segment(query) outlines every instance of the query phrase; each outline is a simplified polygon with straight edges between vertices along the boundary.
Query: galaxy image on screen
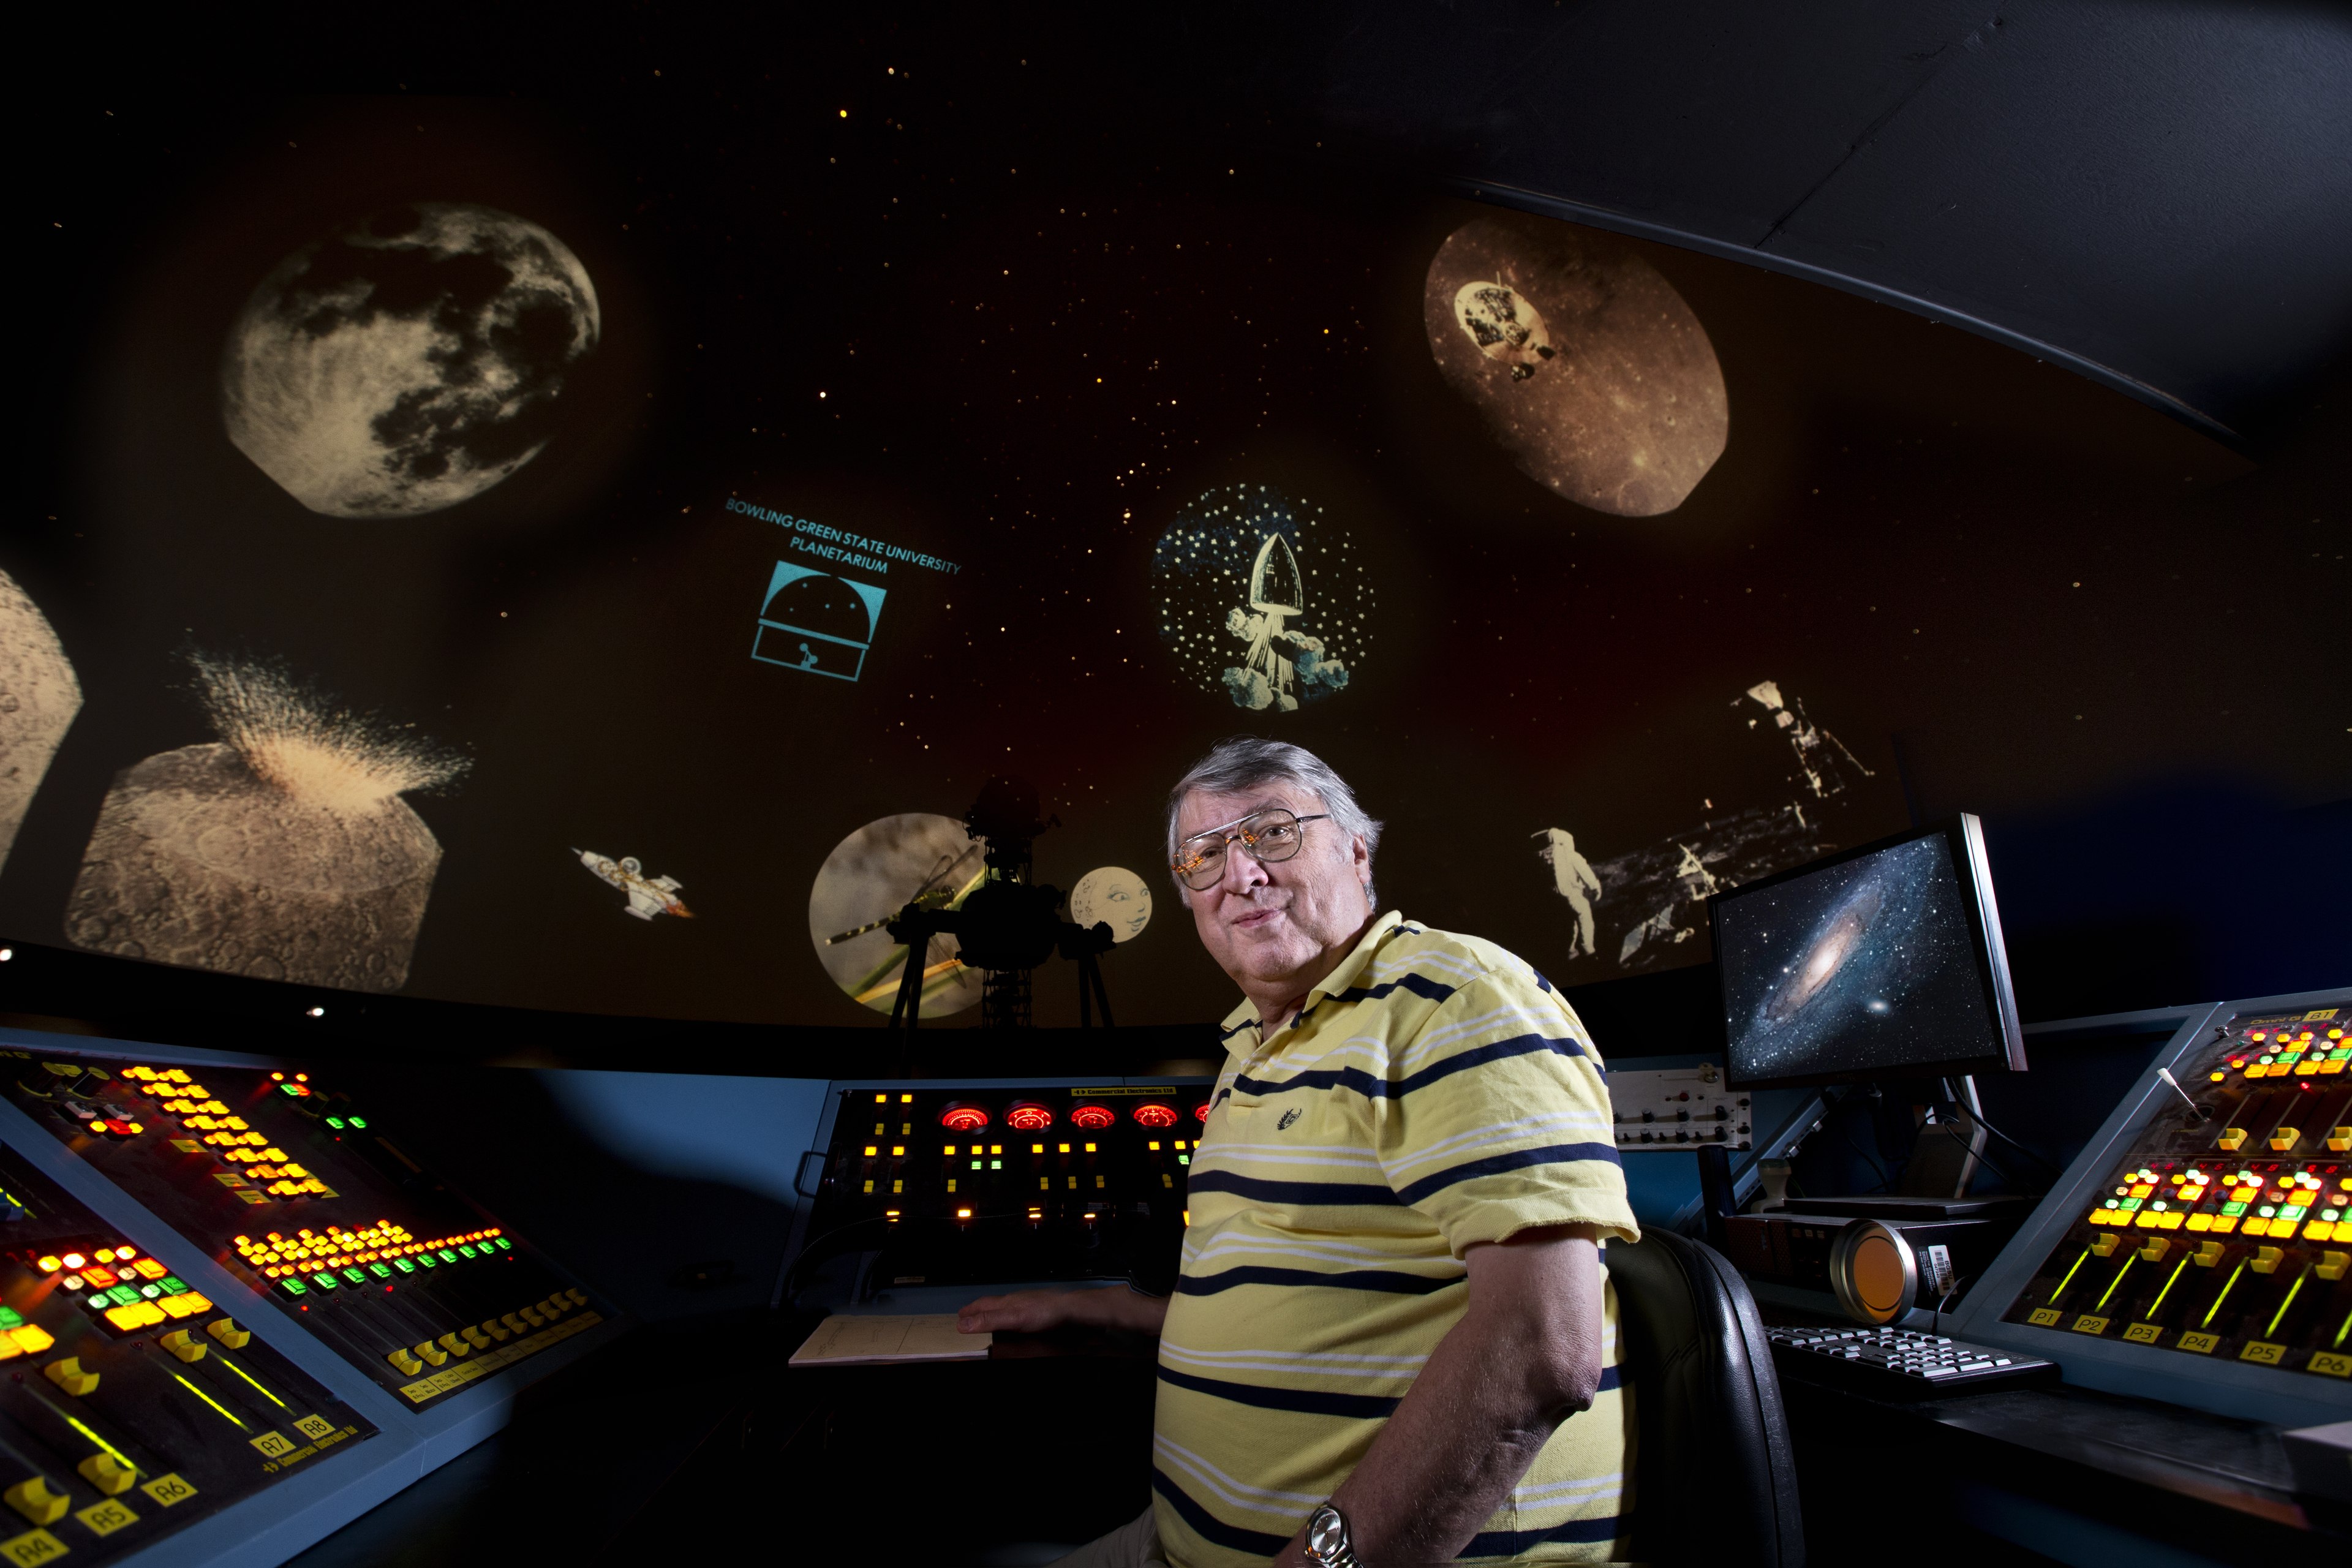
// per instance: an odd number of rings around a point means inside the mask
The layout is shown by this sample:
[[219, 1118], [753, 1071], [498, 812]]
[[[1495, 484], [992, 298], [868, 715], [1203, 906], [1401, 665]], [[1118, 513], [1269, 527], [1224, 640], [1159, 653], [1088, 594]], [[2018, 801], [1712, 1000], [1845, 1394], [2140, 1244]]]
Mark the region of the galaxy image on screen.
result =
[[1717, 908], [1718, 960], [1722, 967], [1728, 1051], [1735, 1080], [1878, 1071], [2001, 1054], [2003, 1044], [1980, 989], [1969, 906], [1962, 894], [1948, 840], [1937, 834], [1724, 900]]

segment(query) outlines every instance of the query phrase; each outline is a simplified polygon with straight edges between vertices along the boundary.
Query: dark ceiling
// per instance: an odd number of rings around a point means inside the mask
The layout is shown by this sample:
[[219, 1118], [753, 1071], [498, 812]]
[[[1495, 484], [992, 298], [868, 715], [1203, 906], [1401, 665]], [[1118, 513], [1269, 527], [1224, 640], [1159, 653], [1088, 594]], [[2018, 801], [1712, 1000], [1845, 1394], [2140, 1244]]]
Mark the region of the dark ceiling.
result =
[[2261, 440], [2298, 391], [2341, 365], [2352, 338], [2352, 19], [2341, 6], [2064, 0], [2008, 4], [1652, 0], [1467, 0], [1463, 4], [1332, 5], [1292, 37], [1315, 61], [1315, 112], [1358, 142], [1397, 152], [1498, 198], [1829, 281], [2013, 342], [2225, 434]]

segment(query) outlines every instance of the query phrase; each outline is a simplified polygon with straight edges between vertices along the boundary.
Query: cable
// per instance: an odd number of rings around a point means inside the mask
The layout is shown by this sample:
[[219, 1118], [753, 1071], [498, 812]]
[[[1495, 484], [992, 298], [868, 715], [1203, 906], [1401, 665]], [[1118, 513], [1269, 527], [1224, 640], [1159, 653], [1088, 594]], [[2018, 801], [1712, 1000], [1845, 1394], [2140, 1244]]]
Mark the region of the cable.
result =
[[1961, 1101], [1955, 1100], [1948, 1102], [1951, 1108], [2004, 1143], [2024, 1154], [2040, 1165], [2054, 1178], [2063, 1178], [2064, 1172], [2045, 1157], [2000, 1130], [1984, 1118], [1981, 1113], [1970, 1108]]

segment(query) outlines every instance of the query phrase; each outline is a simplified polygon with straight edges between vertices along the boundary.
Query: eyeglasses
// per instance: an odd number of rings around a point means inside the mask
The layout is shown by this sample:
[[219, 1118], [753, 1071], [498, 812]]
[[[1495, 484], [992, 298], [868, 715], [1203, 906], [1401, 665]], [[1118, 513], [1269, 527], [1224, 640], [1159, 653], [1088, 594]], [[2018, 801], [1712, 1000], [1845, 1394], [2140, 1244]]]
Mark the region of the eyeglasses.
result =
[[1223, 873], [1227, 847], [1236, 841], [1260, 864], [1274, 864], [1295, 857], [1302, 844], [1304, 823], [1328, 819], [1328, 814], [1297, 815], [1286, 809], [1275, 808], [1255, 813], [1225, 826], [1183, 839], [1171, 868], [1187, 888], [1202, 891], [1215, 884]]

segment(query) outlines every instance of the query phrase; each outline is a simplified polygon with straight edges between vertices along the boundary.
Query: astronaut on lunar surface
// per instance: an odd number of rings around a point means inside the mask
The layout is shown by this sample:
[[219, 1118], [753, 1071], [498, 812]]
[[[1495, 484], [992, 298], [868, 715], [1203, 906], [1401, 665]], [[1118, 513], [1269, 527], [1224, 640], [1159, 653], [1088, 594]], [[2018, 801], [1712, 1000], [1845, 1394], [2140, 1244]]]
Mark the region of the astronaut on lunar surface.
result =
[[647, 922], [659, 914], [668, 914], [693, 919], [690, 911], [676, 895], [682, 885], [675, 877], [645, 878], [641, 863], [635, 857], [622, 858], [617, 863], [607, 856], [574, 849], [583, 866], [605, 883], [627, 894], [626, 913]]

